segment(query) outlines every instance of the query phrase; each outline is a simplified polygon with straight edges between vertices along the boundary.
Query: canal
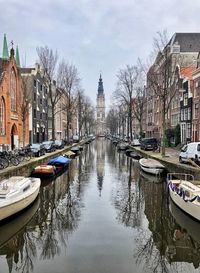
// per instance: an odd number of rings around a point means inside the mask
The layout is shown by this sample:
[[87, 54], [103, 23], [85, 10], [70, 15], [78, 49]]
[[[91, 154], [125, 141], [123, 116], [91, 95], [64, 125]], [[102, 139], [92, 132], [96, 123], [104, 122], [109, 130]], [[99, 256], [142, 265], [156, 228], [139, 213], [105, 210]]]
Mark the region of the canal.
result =
[[33, 205], [12, 219], [0, 225], [0, 273], [16, 272], [31, 273], [113, 273], [190, 272], [200, 272], [200, 224], [191, 219], [170, 202], [165, 183], [162, 179], [142, 173], [137, 161], [133, 161], [122, 153], [117, 152], [116, 148], [109, 140], [99, 139], [85, 146], [81, 155], [71, 161], [69, 169], [63, 174], [52, 181], [43, 181], [39, 197]]

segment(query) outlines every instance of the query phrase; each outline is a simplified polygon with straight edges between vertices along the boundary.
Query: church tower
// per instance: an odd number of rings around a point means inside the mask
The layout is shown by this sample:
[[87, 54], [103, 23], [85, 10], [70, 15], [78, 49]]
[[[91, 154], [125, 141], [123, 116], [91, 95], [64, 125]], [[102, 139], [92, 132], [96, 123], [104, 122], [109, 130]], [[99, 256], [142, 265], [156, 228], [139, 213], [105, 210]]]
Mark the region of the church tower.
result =
[[97, 136], [104, 136], [106, 127], [105, 126], [105, 100], [103, 84], [102, 78], [100, 73], [100, 76], [98, 86], [97, 100], [96, 113], [96, 118], [97, 122], [96, 131]]

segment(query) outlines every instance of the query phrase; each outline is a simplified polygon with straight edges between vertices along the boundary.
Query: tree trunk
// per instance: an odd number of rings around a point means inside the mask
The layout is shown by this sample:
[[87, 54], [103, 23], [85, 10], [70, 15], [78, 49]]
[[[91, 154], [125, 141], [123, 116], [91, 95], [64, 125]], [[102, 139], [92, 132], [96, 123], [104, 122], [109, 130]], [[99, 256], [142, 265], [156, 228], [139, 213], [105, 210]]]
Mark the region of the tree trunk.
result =
[[52, 140], [55, 140], [55, 118], [54, 105], [52, 105]]
[[165, 102], [165, 98], [163, 101], [162, 121], [162, 145], [161, 154], [163, 158], [165, 155], [165, 135], [166, 125], [165, 114], [166, 110], [165, 107], [166, 109]]
[[25, 120], [23, 117], [22, 122], [22, 135], [23, 147], [25, 147]]
[[132, 141], [132, 105], [130, 105], [129, 114], [129, 120], [130, 130], [129, 128], [130, 137], [128, 134], [128, 138], [129, 136], [131, 141]]

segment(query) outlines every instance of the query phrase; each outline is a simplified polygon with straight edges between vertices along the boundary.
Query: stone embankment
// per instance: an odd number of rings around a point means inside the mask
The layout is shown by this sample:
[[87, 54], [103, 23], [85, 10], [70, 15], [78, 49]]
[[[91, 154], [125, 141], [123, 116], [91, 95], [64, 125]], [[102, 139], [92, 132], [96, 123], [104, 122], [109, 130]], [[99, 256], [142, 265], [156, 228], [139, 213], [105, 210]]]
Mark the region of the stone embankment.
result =
[[[62, 155], [71, 150], [72, 146], [67, 146], [64, 148], [51, 153], [47, 153], [43, 156], [39, 157], [34, 157], [29, 161], [25, 161], [20, 164], [17, 166], [12, 166], [7, 168], [0, 171], [0, 180], [5, 179], [3, 178], [8, 178], [12, 176], [30, 176], [31, 173], [33, 169], [34, 168], [39, 165], [43, 163], [45, 163], [52, 158], [56, 156]], [[78, 145], [82, 145], [85, 144], [86, 140], [73, 145], [73, 147]]]
[[200, 183], [200, 167], [197, 166], [195, 167], [188, 164], [179, 163], [179, 161], [178, 154], [180, 153], [172, 149], [166, 149], [166, 156], [164, 157], [162, 157], [160, 153], [156, 152], [148, 151], [144, 151], [137, 147], [130, 146], [133, 150], [143, 157], [149, 157], [157, 160], [161, 162], [166, 168], [168, 172], [179, 173], [183, 173], [192, 174], [194, 177], [196, 181], [197, 179], [196, 183]]

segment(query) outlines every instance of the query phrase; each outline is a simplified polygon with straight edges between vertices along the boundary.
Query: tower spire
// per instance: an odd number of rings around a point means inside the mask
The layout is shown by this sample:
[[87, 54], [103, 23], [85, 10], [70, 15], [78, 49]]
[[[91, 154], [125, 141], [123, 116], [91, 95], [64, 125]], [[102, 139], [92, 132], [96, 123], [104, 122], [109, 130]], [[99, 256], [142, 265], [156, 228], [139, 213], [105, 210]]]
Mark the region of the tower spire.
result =
[[6, 34], [4, 34], [3, 47], [2, 59], [4, 60], [8, 60], [9, 59], [8, 48], [6, 36]]
[[101, 72], [100, 75], [98, 86], [98, 97], [100, 95], [104, 95], [104, 91], [102, 77]]
[[19, 54], [18, 45], [16, 48], [16, 63], [17, 67], [20, 67], [20, 59]]

